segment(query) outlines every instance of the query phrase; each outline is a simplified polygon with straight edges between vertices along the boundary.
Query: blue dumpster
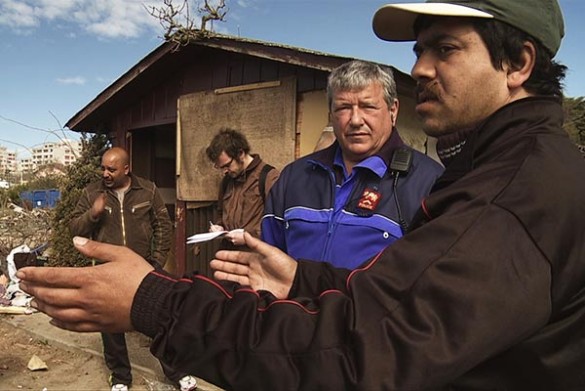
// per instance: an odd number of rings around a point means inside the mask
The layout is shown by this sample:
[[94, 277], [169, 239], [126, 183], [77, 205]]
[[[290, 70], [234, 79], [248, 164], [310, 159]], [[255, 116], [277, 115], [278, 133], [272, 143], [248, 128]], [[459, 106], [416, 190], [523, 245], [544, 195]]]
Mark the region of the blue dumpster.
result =
[[42, 190], [35, 190], [31, 191], [21, 192], [20, 195], [21, 200], [28, 201], [33, 208], [54, 208], [56, 205], [60, 198], [60, 191], [57, 189], [44, 189]]

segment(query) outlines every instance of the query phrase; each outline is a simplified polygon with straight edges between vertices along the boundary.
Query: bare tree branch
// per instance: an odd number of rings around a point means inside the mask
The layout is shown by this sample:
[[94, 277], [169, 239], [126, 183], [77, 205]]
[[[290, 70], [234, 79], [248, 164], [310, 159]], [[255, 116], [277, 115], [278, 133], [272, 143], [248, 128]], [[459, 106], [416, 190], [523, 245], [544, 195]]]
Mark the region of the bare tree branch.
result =
[[[42, 132], [47, 133], [47, 137], [50, 135], [55, 137], [61, 142], [69, 145], [74, 155], [77, 157], [77, 154], [68, 142], [67, 143], [68, 138], [65, 133], [65, 129], [61, 126], [60, 122], [53, 113], [49, 111], [50, 115], [54, 118], [60, 128], [55, 130], [50, 130], [31, 126], [13, 119], [0, 115], [0, 119], [16, 124], [29, 129]], [[21, 144], [14, 143], [13, 144], [19, 145]]]
[[165, 41], [175, 43], [176, 47], [172, 50], [178, 50], [180, 47], [209, 36], [212, 32], [207, 29], [207, 23], [214, 20], [223, 21], [228, 11], [226, 4], [226, 0], [217, 0], [215, 5], [211, 4], [210, 0], [204, 0], [203, 4], [197, 7], [198, 14], [201, 18], [200, 27], [196, 29], [194, 20], [190, 13], [189, 0], [184, 0], [180, 7], [176, 7], [173, 3], [173, 0], [163, 0], [164, 5], [160, 7], [151, 6], [146, 8], [150, 15], [158, 19], [164, 30], [163, 37]]
[[209, 21], [215, 21], [213, 20], [223, 21], [226, 14], [228, 10], [226, 7], [225, 0], [220, 0], [216, 6], [210, 5], [208, 0], [204, 0], [204, 5], [198, 8], [198, 10], [202, 17], [200, 31], [206, 31], [206, 23]]

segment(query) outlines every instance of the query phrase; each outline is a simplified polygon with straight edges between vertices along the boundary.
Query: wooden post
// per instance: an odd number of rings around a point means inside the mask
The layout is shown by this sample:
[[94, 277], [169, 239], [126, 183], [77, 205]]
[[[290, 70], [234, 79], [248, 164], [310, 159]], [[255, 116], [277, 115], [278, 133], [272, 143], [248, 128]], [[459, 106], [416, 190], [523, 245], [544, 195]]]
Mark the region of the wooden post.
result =
[[175, 255], [176, 273], [179, 277], [185, 274], [186, 266], [186, 202], [177, 199], [175, 209]]

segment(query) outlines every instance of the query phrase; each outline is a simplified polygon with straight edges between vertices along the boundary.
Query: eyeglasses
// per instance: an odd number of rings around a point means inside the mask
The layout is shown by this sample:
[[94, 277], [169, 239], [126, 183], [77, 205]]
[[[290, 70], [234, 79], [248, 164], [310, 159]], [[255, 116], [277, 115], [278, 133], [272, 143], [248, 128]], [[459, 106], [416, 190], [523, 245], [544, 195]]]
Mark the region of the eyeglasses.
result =
[[228, 162], [223, 165], [219, 166], [216, 165], [218, 164], [214, 164], [214, 166], [213, 166], [215, 169], [222, 170], [228, 169], [232, 163], [234, 159], [235, 158], [231, 158]]

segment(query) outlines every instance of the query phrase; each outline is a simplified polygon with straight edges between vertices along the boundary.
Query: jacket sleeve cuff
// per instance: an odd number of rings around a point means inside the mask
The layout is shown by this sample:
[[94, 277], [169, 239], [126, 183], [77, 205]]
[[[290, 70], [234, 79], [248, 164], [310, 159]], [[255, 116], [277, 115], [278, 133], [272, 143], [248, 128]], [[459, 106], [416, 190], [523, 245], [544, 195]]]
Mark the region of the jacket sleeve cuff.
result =
[[300, 280], [300, 273], [301, 265], [298, 265], [295, 274], [291, 287], [289, 291], [287, 299], [293, 299], [297, 297], [298, 297]]
[[156, 335], [158, 328], [162, 321], [159, 316], [164, 313], [164, 304], [167, 297], [175, 283], [174, 279], [159, 270], [155, 270], [146, 275], [139, 287], [134, 298], [131, 310], [131, 321], [134, 329], [150, 337], [154, 337]]
[[288, 298], [307, 297], [316, 297], [326, 290], [334, 289], [342, 291], [347, 291], [346, 287], [347, 279], [351, 271], [346, 269], [338, 269], [325, 262], [321, 262], [298, 260], [298, 265], [294, 279], [289, 293]]

